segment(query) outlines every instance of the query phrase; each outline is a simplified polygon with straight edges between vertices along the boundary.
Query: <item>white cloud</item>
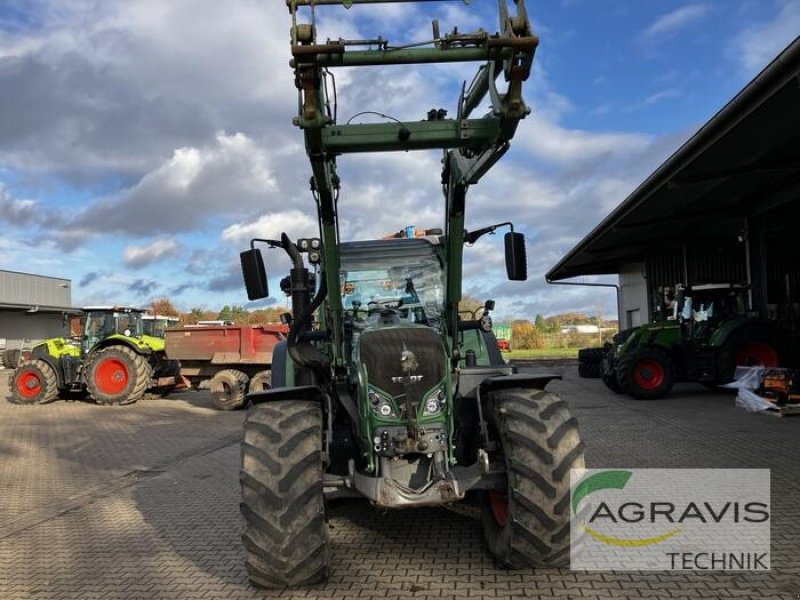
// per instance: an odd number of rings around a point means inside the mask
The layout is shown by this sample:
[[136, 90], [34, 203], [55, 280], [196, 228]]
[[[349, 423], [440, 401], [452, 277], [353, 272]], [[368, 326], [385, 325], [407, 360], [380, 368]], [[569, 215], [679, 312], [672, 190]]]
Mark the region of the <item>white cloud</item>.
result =
[[745, 29], [735, 37], [727, 53], [729, 57], [740, 64], [747, 76], [751, 76], [762, 69], [782, 50], [797, 38], [800, 27], [800, 3], [795, 0], [784, 0], [781, 4], [777, 15], [772, 21], [757, 23]]
[[697, 22], [703, 18], [712, 10], [708, 4], [702, 3], [686, 5], [663, 15], [656, 20], [641, 33], [641, 39], [651, 42], [668, 38], [673, 36], [686, 27]]
[[173, 257], [179, 253], [180, 246], [175, 240], [167, 238], [158, 239], [147, 245], [143, 246], [129, 246], [124, 249], [123, 254], [123, 260], [125, 265], [132, 268], [137, 269], [161, 260], [168, 257]]
[[259, 238], [279, 240], [282, 232], [286, 232], [294, 239], [301, 237], [314, 237], [318, 235], [318, 228], [316, 218], [299, 210], [289, 210], [284, 212], [267, 213], [252, 222], [234, 224], [227, 227], [222, 231], [221, 237], [223, 241], [232, 243], [238, 248], [244, 248], [251, 238]]
[[650, 95], [644, 99], [644, 104], [648, 106], [658, 103], [665, 99], [681, 97], [682, 93], [677, 89], [671, 88], [669, 89], [663, 90]]
[[134, 177], [152, 169], [176, 148], [201, 145], [220, 128], [242, 132], [254, 139], [289, 137], [294, 100], [287, 36], [289, 17], [286, 8], [270, 10], [257, 0], [238, 0], [235, 4], [186, 0], [127, 2], [123, 1], [63, 0], [26, 7], [35, 15], [37, 27], [5, 32], [0, 37], [0, 113], [0, 163], [40, 173], [58, 172], [62, 177], [83, 182], [107, 177], [110, 171]]
[[242, 133], [230, 134], [219, 132], [209, 144], [201, 147], [186, 147], [175, 150], [171, 158], [143, 177], [133, 186], [109, 197], [94, 202], [69, 222], [64, 232], [121, 233], [140, 236], [191, 231], [208, 224], [209, 219], [223, 216], [234, 217], [258, 210], [266, 205], [279, 203], [277, 182], [270, 164], [271, 158], [266, 150]]
[[564, 127], [553, 121], [538, 115], [525, 121], [514, 141], [538, 158], [549, 162], [567, 165], [605, 157], [626, 155], [643, 151], [651, 141], [649, 136], [635, 133], [613, 132], [592, 132]]

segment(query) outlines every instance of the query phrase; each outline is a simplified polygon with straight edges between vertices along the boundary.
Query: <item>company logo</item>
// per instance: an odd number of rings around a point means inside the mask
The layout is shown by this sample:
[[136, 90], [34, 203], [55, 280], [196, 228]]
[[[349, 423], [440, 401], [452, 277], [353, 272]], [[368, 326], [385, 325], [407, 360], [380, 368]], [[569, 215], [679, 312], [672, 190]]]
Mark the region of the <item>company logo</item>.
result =
[[[747, 570], [768, 568], [769, 540], [769, 470], [615, 469], [573, 472], [571, 501], [573, 550], [572, 557], [574, 568], [645, 569], [649, 568]], [[580, 541], [580, 552], [576, 552], [576, 539]]]
[[[633, 474], [629, 471], [618, 470], [601, 472], [586, 478], [577, 486], [572, 497], [572, 504], [573, 514], [578, 515], [578, 506], [583, 498], [599, 490], [608, 489], [623, 489]], [[633, 547], [650, 545], [662, 542], [680, 533], [681, 527], [675, 528], [663, 534], [651, 537], [628, 539], [624, 539], [609, 535], [604, 535], [586, 523], [583, 528], [589, 535], [600, 542], [608, 545]], [[618, 519], [628, 522], [637, 522], [646, 518], [645, 507], [635, 503], [624, 503], [619, 506]], [[608, 519], [617, 522], [616, 517], [607, 503], [603, 502], [590, 515], [587, 523], [593, 523], [597, 520]], [[650, 514], [651, 520], [655, 520], [655, 513], [651, 509]]]

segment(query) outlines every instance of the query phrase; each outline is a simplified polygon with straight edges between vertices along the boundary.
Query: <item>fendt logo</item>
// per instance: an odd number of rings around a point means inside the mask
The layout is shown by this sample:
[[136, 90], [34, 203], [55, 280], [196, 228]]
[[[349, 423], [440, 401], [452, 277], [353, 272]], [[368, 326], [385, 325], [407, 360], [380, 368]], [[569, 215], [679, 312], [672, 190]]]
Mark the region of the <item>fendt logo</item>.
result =
[[571, 502], [572, 516], [573, 567], [583, 569], [640, 569], [657, 568], [680, 569], [754, 570], [769, 569], [769, 470], [614, 469], [588, 471], [573, 475]]

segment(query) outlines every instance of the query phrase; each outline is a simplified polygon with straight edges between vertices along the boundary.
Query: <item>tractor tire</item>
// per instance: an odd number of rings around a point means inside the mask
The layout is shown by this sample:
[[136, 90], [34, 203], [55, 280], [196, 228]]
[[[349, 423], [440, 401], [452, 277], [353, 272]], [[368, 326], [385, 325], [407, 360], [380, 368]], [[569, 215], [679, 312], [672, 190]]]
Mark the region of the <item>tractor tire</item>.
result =
[[151, 382], [152, 368], [144, 356], [125, 346], [118, 345], [99, 350], [88, 359], [88, 364], [85, 368], [85, 383], [90, 396], [99, 404], [110, 405], [116, 404], [123, 405], [132, 404], [143, 398]]
[[641, 400], [648, 400], [666, 397], [671, 390], [675, 379], [675, 369], [669, 356], [663, 351], [654, 347], [643, 347], [636, 350], [621, 360], [617, 372], [619, 386], [634, 398]]
[[22, 351], [19, 349], [11, 349], [3, 352], [2, 361], [4, 367], [11, 369], [15, 369], [21, 365], [23, 361], [22, 358]]
[[247, 403], [246, 396], [249, 380], [247, 375], [240, 371], [232, 369], [225, 369], [215, 374], [210, 383], [210, 389], [214, 405], [221, 410], [235, 410], [244, 406]]
[[613, 371], [609, 373], [604, 373], [601, 375], [601, 379], [608, 389], [618, 394], [625, 393], [625, 392], [619, 382], [617, 372]]
[[589, 365], [599, 365], [606, 350], [600, 346], [595, 348], [583, 348], [578, 351], [578, 362]]
[[601, 369], [600, 364], [593, 364], [581, 362], [578, 365], [578, 371], [579, 377], [584, 378], [599, 378], [601, 375]]
[[789, 343], [781, 333], [766, 327], [755, 325], [750, 325], [733, 332], [718, 352], [716, 363], [716, 385], [722, 385], [733, 381], [734, 372], [737, 366], [745, 366], [762, 365], [768, 367], [778, 367], [787, 360]]
[[482, 505], [482, 520], [484, 533], [489, 549], [500, 567], [516, 569], [541, 566], [559, 567], [568, 564], [570, 547], [570, 468], [584, 468], [584, 445], [580, 438], [577, 423], [565, 402], [555, 395], [541, 390], [509, 389], [492, 392], [489, 396], [486, 413], [492, 433], [500, 441], [501, 456], [492, 458], [505, 460], [507, 472], [507, 486], [503, 493], [495, 491], [485, 493]]
[[245, 422], [242, 446], [240, 479], [241, 489], [242, 540], [245, 548], [245, 564], [251, 584], [265, 588], [280, 588], [310, 585], [327, 579], [330, 567], [330, 550], [323, 495], [322, 414], [318, 403], [305, 401], [278, 401], [256, 406], [250, 410]]
[[42, 360], [34, 360], [24, 363], [17, 368], [9, 380], [10, 402], [17, 404], [47, 404], [57, 399], [59, 395], [58, 385], [56, 373], [50, 365]]
[[256, 373], [250, 380], [248, 388], [248, 393], [254, 393], [263, 392], [271, 389], [271, 384], [272, 378], [271, 371], [266, 370]]

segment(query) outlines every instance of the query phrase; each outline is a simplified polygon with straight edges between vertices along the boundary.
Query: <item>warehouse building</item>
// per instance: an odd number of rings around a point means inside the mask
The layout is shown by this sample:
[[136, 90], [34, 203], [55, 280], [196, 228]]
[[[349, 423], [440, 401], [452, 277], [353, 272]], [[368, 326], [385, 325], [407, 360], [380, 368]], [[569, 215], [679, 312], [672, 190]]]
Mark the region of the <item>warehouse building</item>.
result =
[[664, 290], [678, 283], [691, 286], [726, 283], [747, 285], [752, 312], [781, 322], [797, 341], [800, 328], [800, 130], [800, 38], [796, 39], [741, 91], [546, 274], [548, 282], [558, 282], [585, 275], [615, 274], [619, 276], [618, 310], [621, 328], [630, 327], [649, 321], [662, 302]]
[[44, 339], [61, 336], [63, 331], [63, 313], [75, 311], [71, 305], [71, 281], [67, 279], [0, 270], [0, 353], [10, 350], [30, 349], [32, 345]]

